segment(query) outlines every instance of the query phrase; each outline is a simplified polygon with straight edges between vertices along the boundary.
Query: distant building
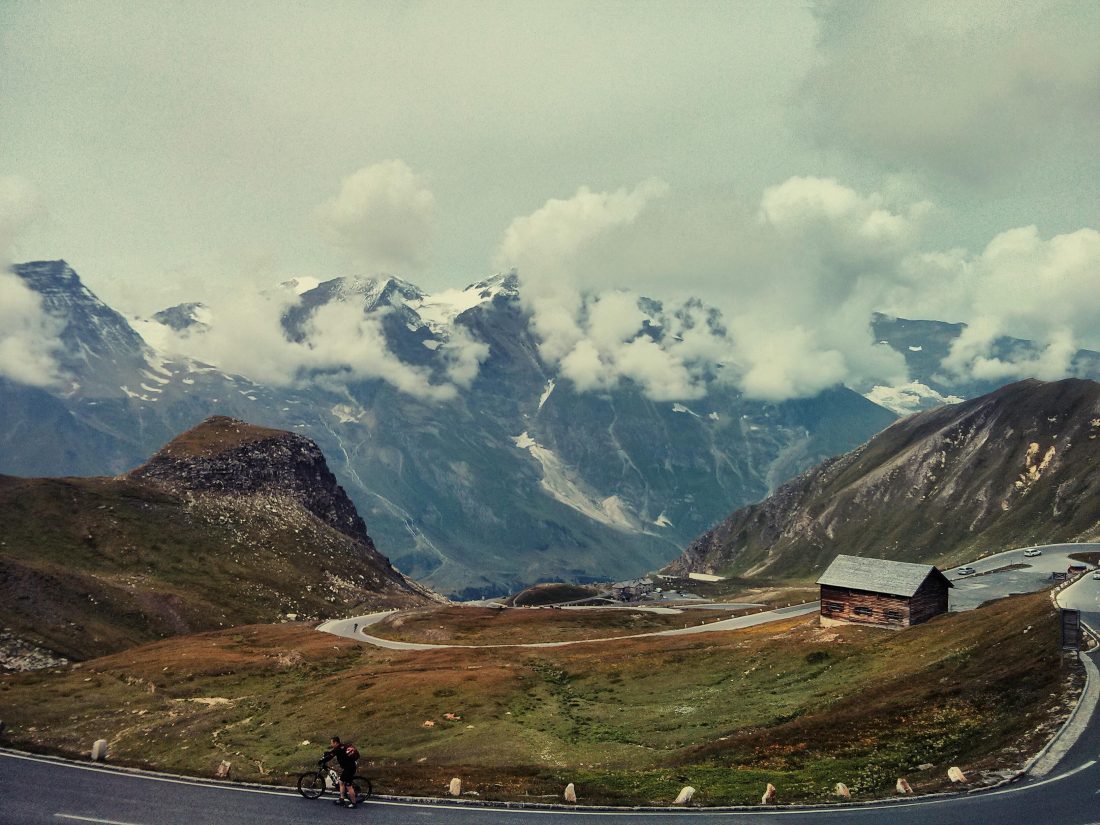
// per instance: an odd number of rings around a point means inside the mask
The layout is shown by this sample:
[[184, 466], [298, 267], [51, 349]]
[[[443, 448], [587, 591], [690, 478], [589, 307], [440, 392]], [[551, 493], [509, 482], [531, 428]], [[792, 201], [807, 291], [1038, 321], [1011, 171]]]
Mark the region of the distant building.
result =
[[654, 591], [654, 585], [652, 581], [646, 578], [613, 583], [610, 588], [612, 597], [622, 601], [631, 601], [645, 597]]
[[948, 589], [954, 586], [935, 566], [842, 555], [838, 555], [819, 579], [821, 624], [854, 623], [893, 627], [906, 627], [924, 622], [948, 610]]

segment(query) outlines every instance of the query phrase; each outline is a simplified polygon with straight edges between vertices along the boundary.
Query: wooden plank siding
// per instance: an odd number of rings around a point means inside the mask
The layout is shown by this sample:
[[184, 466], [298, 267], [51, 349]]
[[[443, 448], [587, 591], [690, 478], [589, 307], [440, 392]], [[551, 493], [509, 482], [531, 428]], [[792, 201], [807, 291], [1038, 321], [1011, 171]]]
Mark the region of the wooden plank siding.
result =
[[817, 580], [821, 601], [820, 618], [823, 625], [847, 622], [897, 628], [907, 627], [924, 622], [948, 610], [948, 592], [953, 586], [949, 579], [933, 565], [838, 554]]
[[948, 611], [948, 584], [942, 576], [930, 576], [921, 586], [910, 600], [910, 625], [919, 624]]
[[[910, 626], [910, 607], [908, 598], [853, 589], [821, 585], [821, 617], [828, 619], [856, 623], [905, 627]], [[839, 611], [835, 606], [840, 605]]]

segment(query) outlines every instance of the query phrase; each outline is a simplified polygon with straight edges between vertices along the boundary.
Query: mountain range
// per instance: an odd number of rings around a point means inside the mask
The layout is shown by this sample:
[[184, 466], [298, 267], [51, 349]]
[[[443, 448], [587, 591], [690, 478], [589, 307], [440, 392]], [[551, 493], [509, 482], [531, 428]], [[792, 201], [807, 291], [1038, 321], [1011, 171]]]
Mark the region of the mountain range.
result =
[[[915, 381], [903, 388], [835, 387], [813, 398], [771, 403], [747, 399], [732, 387], [713, 381], [702, 398], [655, 402], [629, 381], [607, 391], [581, 392], [543, 357], [514, 272], [434, 295], [392, 276], [284, 283], [281, 336], [313, 352], [329, 311], [346, 309], [378, 325], [379, 345], [402, 367], [439, 386], [454, 374], [456, 346], [471, 340], [485, 347], [473, 380], [449, 395], [417, 396], [373, 374], [305, 371], [290, 382], [260, 381], [155, 347], [167, 334], [205, 336], [220, 320], [198, 302], [177, 305], [146, 319], [128, 319], [99, 300], [63, 260], [16, 264], [14, 271], [62, 324], [60, 366], [66, 384], [45, 389], [0, 380], [0, 472], [30, 476], [123, 474], [175, 435], [211, 415], [229, 416], [306, 435], [317, 442], [382, 550], [403, 572], [445, 594], [464, 598], [496, 594], [546, 580], [584, 581], [631, 577], [666, 563], [735, 508], [761, 500], [799, 472], [862, 443], [906, 412], [968, 396], [983, 387], [963, 385], [939, 375], [934, 358], [960, 331], [959, 325], [875, 317], [874, 334], [905, 356]], [[646, 322], [638, 334], [659, 338], [669, 328], [672, 309], [643, 298]]]
[[838, 553], [879, 558], [950, 565], [1016, 545], [1094, 540], [1100, 535], [1100, 383], [1073, 378], [1050, 383], [1031, 379], [1011, 384], [979, 398], [922, 412], [898, 421], [855, 450], [826, 461], [785, 484], [764, 501], [740, 509], [691, 544], [666, 571], [809, 578], [820, 574]]

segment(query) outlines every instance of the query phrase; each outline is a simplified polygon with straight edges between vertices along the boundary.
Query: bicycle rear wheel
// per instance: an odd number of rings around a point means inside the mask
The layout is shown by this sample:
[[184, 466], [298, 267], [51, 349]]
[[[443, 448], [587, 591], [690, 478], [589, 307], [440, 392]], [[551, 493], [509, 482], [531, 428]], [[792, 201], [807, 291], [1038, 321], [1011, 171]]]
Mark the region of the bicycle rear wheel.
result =
[[323, 795], [326, 789], [325, 777], [323, 772], [312, 772], [301, 774], [298, 779], [297, 786], [298, 792], [307, 799], [316, 799]]
[[352, 784], [355, 790], [357, 797], [362, 798], [366, 798], [373, 795], [373, 787], [370, 778], [358, 775], [353, 778]]

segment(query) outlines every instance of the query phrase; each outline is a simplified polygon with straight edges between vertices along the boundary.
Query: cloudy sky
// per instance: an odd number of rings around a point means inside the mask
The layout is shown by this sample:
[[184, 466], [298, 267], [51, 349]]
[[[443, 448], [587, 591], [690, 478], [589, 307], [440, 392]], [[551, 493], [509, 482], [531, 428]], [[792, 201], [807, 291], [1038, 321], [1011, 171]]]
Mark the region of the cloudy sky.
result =
[[[873, 348], [865, 320], [875, 310], [972, 324], [949, 368], [984, 373], [1063, 375], [1073, 348], [1100, 345], [1100, 3], [1084, 2], [672, 2], [26, 3], [0, 0], [0, 258], [64, 258], [102, 298], [123, 310], [144, 314], [183, 300], [217, 301], [285, 278], [393, 272], [432, 290], [459, 286], [516, 266], [549, 359], [584, 386], [605, 387], [624, 375], [684, 397], [695, 391], [685, 371], [650, 373], [654, 354], [626, 349], [635, 292], [673, 300], [693, 293], [721, 307], [730, 322], [730, 342], [690, 341], [692, 352], [662, 352], [671, 368], [707, 354], [737, 361], [742, 388], [758, 397], [791, 397], [843, 380], [897, 380], [898, 362]], [[990, 358], [989, 342], [1005, 331], [1030, 336], [1045, 348], [1033, 364], [1003, 365]], [[11, 308], [0, 311], [7, 328], [32, 323]]]

